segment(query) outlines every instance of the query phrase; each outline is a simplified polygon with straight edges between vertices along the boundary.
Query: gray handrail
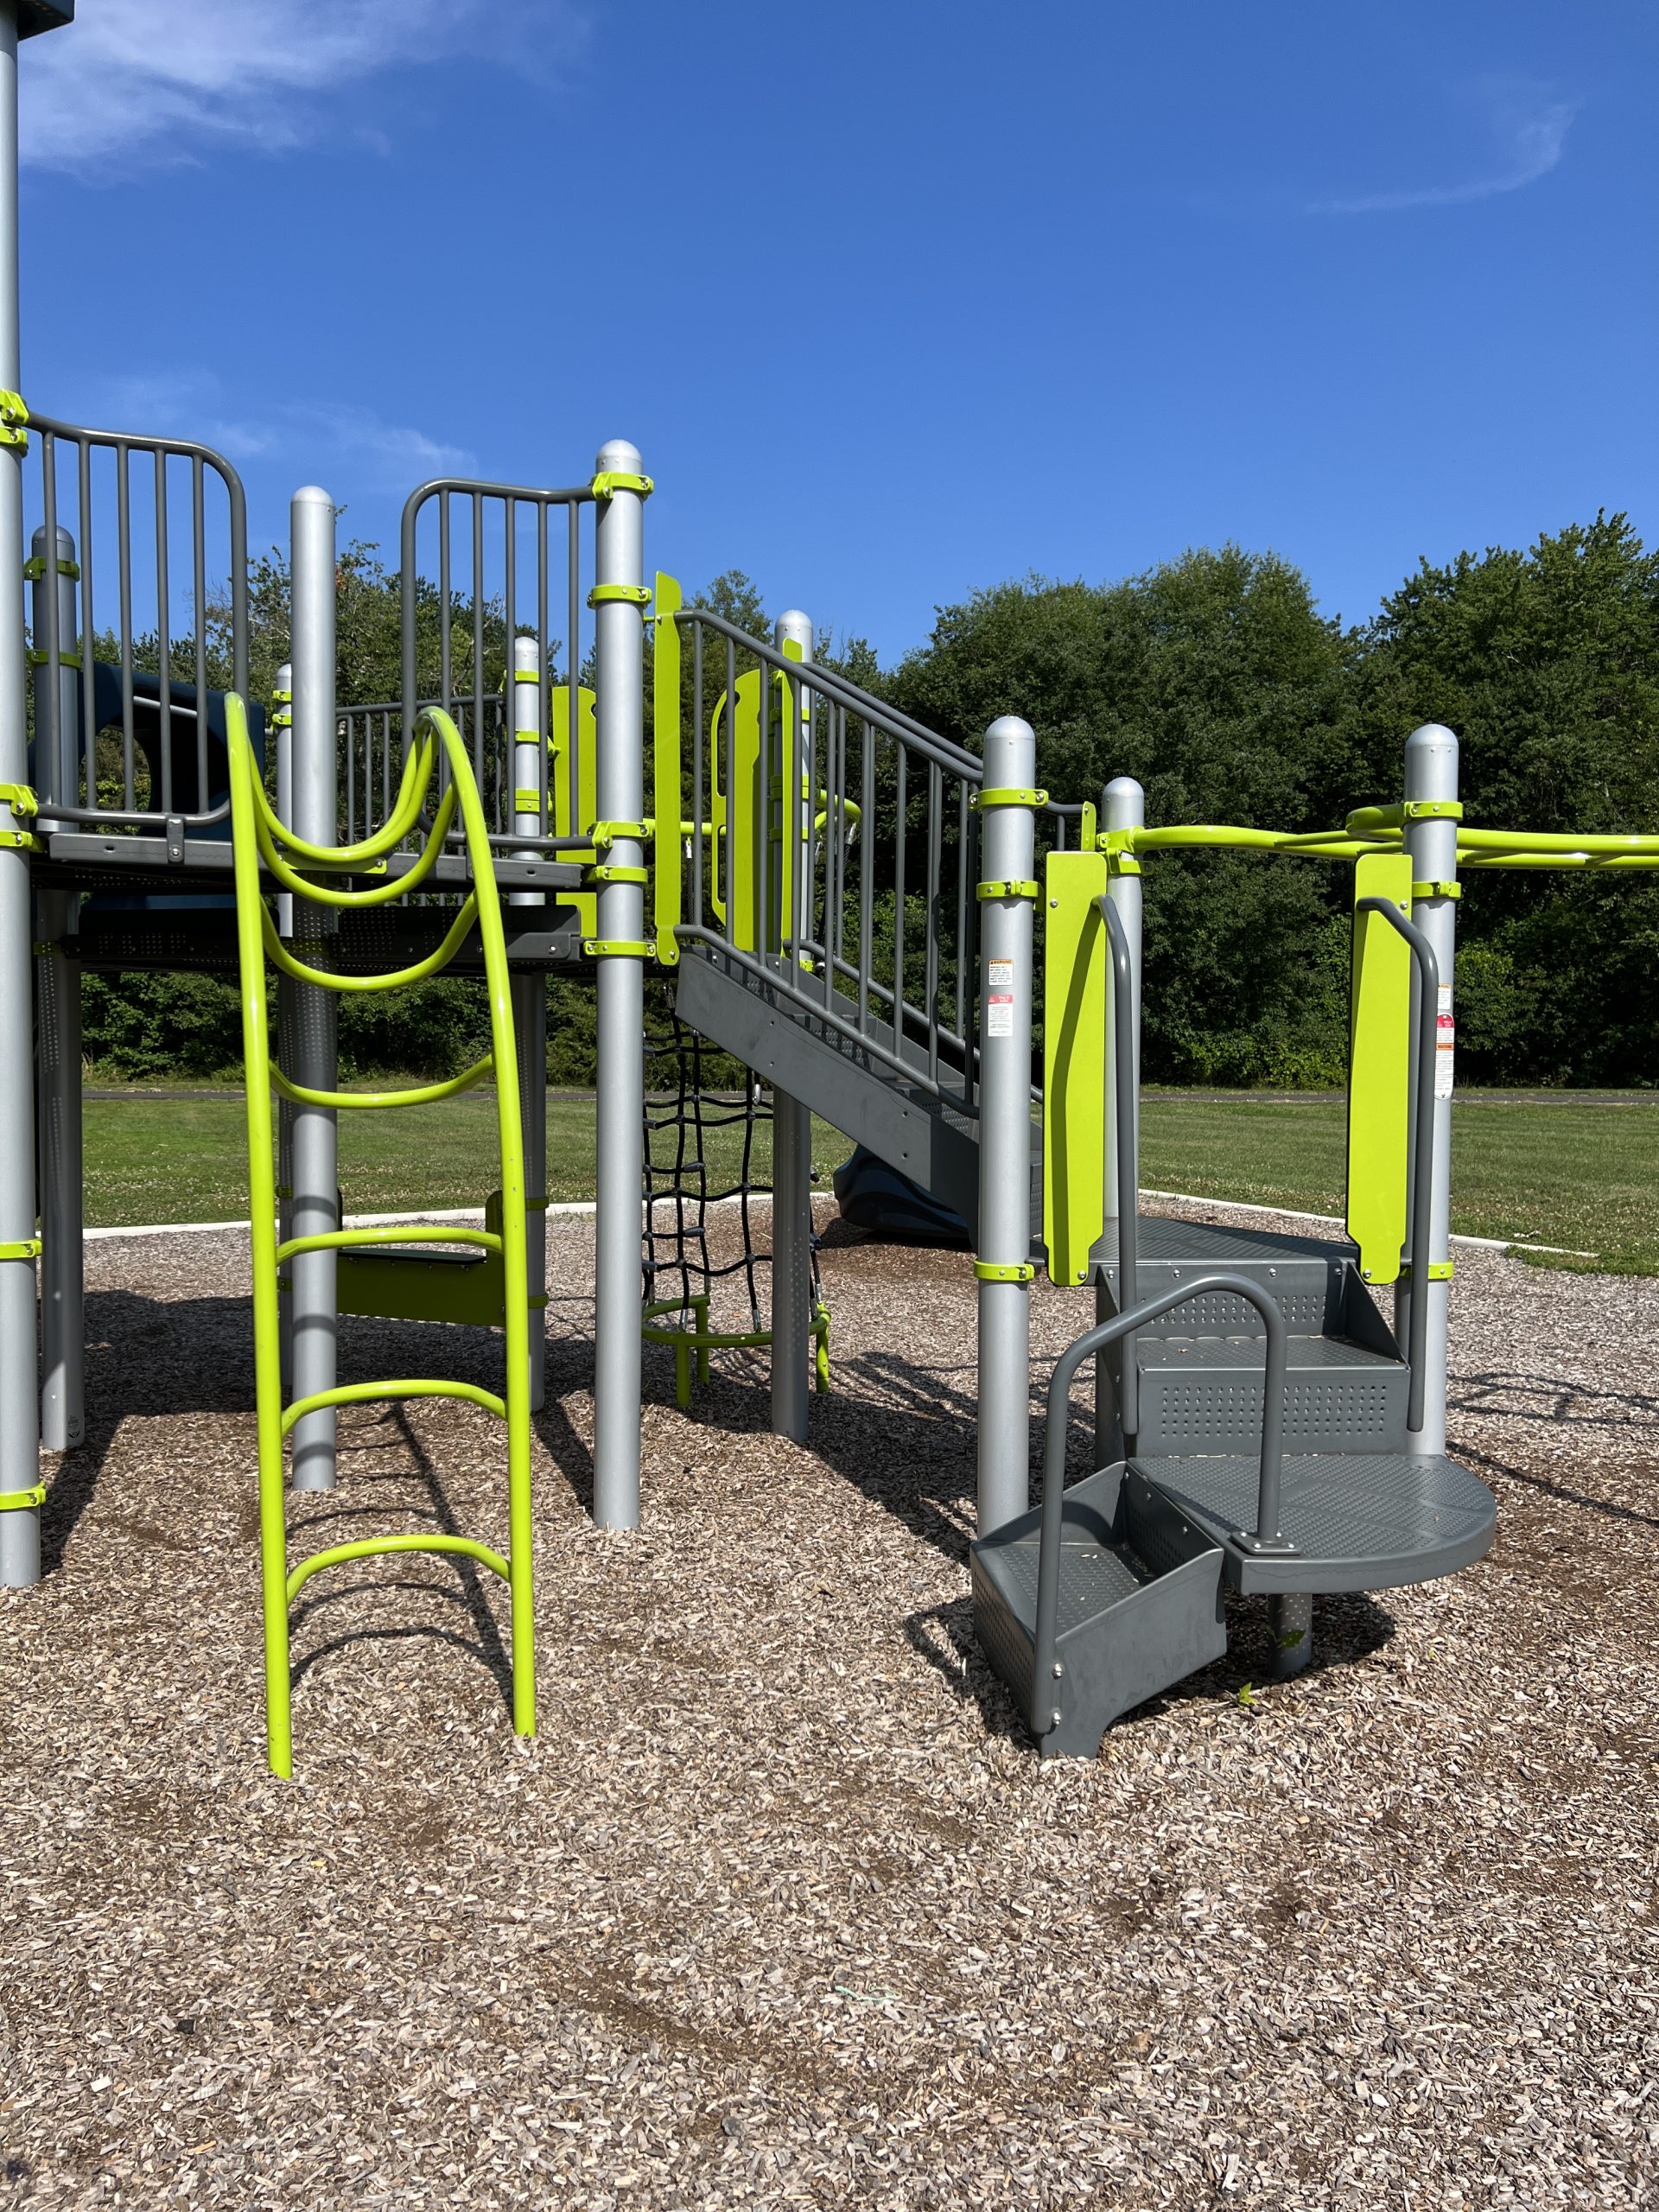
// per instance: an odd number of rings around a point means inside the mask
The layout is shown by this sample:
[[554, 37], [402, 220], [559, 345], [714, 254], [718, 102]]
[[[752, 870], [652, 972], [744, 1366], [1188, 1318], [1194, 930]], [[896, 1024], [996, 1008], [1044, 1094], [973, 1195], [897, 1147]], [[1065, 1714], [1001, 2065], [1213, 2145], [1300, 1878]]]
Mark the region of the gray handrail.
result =
[[1424, 1425], [1429, 1296], [1429, 1252], [1432, 1228], [1434, 1084], [1438, 1039], [1439, 963], [1428, 938], [1389, 899], [1370, 895], [1355, 902], [1355, 913], [1376, 912], [1387, 919], [1408, 944], [1419, 970], [1418, 1060], [1413, 1152], [1413, 1200], [1410, 1229], [1410, 1272], [1408, 1356], [1409, 1370], [1408, 1430], [1420, 1433]]
[[1281, 1311], [1270, 1293], [1241, 1275], [1219, 1271], [1164, 1293], [1090, 1330], [1074, 1342], [1058, 1359], [1049, 1386], [1046, 1426], [1036, 1619], [1029, 1718], [1033, 1734], [1041, 1738], [1054, 1726], [1050, 1705], [1058, 1630], [1066, 1426], [1070, 1386], [1084, 1360], [1182, 1303], [1218, 1292], [1236, 1294], [1253, 1305], [1263, 1319], [1267, 1338], [1255, 1530], [1234, 1532], [1234, 1540], [1255, 1552], [1294, 1557], [1296, 1549], [1279, 1530], [1285, 1411], [1286, 1326]]
[[[1113, 967], [1113, 997], [1115, 1142], [1118, 1207], [1118, 1254], [1120, 1270], [1120, 1312], [1134, 1307], [1138, 1296], [1138, 1161], [1136, 1139], [1137, 1071], [1134, 1047], [1135, 985], [1132, 954], [1125, 926], [1108, 893], [1096, 900], [1107, 928]], [[1124, 1343], [1121, 1361], [1119, 1405], [1127, 1451], [1134, 1449], [1132, 1440], [1138, 1433], [1138, 1374], [1132, 1334]]]

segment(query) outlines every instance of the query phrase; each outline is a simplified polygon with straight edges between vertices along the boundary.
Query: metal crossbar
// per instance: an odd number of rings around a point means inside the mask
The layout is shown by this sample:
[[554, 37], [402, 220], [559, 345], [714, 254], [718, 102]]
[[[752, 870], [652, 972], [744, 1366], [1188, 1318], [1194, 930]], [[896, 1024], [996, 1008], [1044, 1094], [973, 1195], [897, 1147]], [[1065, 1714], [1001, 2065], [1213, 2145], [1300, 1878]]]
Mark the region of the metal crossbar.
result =
[[[525, 1736], [536, 1729], [531, 1527], [527, 1262], [523, 1137], [514, 1081], [515, 1045], [504, 930], [486, 818], [467, 749], [450, 716], [437, 708], [421, 711], [389, 817], [378, 831], [342, 846], [316, 846], [282, 824], [264, 791], [239, 695], [227, 703], [236, 899], [248, 1114], [260, 1525], [270, 1765], [281, 1776], [292, 1771], [289, 1606], [306, 1580], [324, 1567], [378, 1554], [417, 1550], [467, 1555], [505, 1578], [510, 1589], [513, 1727]], [[278, 1267], [300, 1252], [384, 1245], [384, 1229], [347, 1230], [277, 1241], [270, 1094], [314, 1105], [370, 1110], [408, 1105], [451, 1095], [496, 1071], [501, 1212], [499, 1233], [442, 1228], [402, 1232], [401, 1242], [471, 1244], [499, 1255], [503, 1273], [504, 1390], [499, 1395], [461, 1382], [413, 1378], [340, 1385], [283, 1405], [277, 1289]], [[505, 1557], [467, 1538], [418, 1535], [361, 1540], [321, 1551], [289, 1570], [284, 1503], [283, 1438], [302, 1416], [325, 1407], [442, 1395], [477, 1404], [506, 1422], [509, 1543]], [[491, 1022], [491, 1053], [458, 1078], [392, 1093], [340, 1092], [300, 1087], [270, 1064], [265, 991], [266, 957], [294, 979], [334, 991], [393, 988], [442, 966], [475, 923], [483, 951]], [[458, 815], [474, 883], [439, 952], [416, 968], [373, 977], [342, 976], [296, 959], [282, 943], [265, 899], [261, 868], [296, 898], [342, 909], [381, 904], [422, 880], [418, 865], [399, 881], [351, 889], [352, 874], [371, 868], [415, 831], [432, 793], [441, 755], [448, 777], [427, 829], [425, 858], [431, 864]]]

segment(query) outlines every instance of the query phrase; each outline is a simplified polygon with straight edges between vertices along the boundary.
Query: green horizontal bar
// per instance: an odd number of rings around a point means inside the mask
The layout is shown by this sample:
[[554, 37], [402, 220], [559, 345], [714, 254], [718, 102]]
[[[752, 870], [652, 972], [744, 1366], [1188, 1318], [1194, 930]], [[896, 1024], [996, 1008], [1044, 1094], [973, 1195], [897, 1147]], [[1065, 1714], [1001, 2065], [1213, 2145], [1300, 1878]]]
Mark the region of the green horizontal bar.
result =
[[340, 1386], [297, 1399], [282, 1413], [281, 1433], [287, 1435], [297, 1421], [311, 1412], [345, 1404], [389, 1402], [413, 1398], [447, 1397], [474, 1403], [504, 1419], [507, 1414], [503, 1399], [475, 1385], [456, 1381], [410, 1379], [384, 1382], [372, 1382]]
[[260, 911], [265, 952], [275, 966], [295, 980], [340, 993], [373, 993], [404, 987], [426, 979], [446, 968], [477, 922], [477, 895], [471, 893], [458, 911], [453, 924], [434, 951], [405, 969], [365, 976], [351, 976], [315, 968], [299, 961], [282, 941], [268, 908], [262, 904]]
[[344, 1230], [291, 1239], [276, 1246], [276, 1258], [278, 1264], [300, 1253], [325, 1249], [344, 1250], [367, 1246], [445, 1243], [469, 1245], [499, 1255], [503, 1249], [502, 1238], [494, 1233], [467, 1227], [410, 1224]]
[[1341, 831], [1318, 833], [1284, 833], [1225, 824], [1186, 824], [1137, 830], [1122, 836], [1122, 845], [1138, 853], [1166, 849], [1255, 849], [1281, 852], [1290, 855], [1348, 861], [1376, 848], [1370, 842], [1351, 838]]
[[392, 1092], [343, 1092], [314, 1090], [291, 1083], [273, 1063], [269, 1071], [271, 1087], [291, 1103], [340, 1109], [389, 1109], [432, 1103], [453, 1096], [475, 1084], [493, 1070], [494, 1056], [492, 1052], [458, 1076], [441, 1083]]
[[493, 1549], [473, 1540], [459, 1536], [408, 1535], [353, 1541], [314, 1554], [295, 1568], [287, 1578], [286, 1594], [289, 1605], [311, 1576], [325, 1568], [368, 1557], [416, 1552], [461, 1555], [477, 1560], [512, 1585], [512, 1574], [507, 1561]]

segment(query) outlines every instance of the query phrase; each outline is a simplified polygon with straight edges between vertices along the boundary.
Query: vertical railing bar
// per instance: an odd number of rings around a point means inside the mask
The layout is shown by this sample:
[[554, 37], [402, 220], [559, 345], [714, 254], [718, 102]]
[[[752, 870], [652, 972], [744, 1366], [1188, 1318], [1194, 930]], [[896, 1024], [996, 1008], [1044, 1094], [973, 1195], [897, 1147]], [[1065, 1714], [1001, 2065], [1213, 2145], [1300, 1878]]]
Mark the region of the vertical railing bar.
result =
[[501, 709], [497, 720], [498, 741], [498, 830], [503, 830], [515, 824], [516, 818], [514, 749], [508, 742], [507, 729], [516, 719], [512, 695], [514, 689], [517, 580], [516, 539], [518, 501], [510, 495], [505, 499], [504, 610], [504, 660], [501, 683]]
[[874, 760], [871, 727], [867, 715], [860, 715], [861, 751], [861, 830], [860, 867], [859, 1027], [861, 1033], [868, 1033], [870, 986], [873, 982], [873, 860], [874, 846]]
[[[96, 809], [96, 722], [92, 568], [93, 564], [92, 463], [92, 449], [90, 441], [78, 441], [79, 465], [79, 560], [80, 567], [80, 621], [79, 647], [82, 660], [81, 703], [86, 784], [85, 806]], [[75, 804], [77, 794], [73, 791], [62, 795], [67, 803]]]
[[957, 971], [954, 1000], [954, 1029], [958, 1038], [965, 1039], [965, 998], [968, 874], [967, 865], [969, 816], [968, 784], [957, 781], [957, 890], [955, 942]]
[[57, 790], [61, 746], [59, 730], [62, 688], [61, 658], [64, 649], [60, 632], [55, 445], [50, 432], [41, 435], [43, 577], [41, 594], [46, 634], [31, 638], [32, 649], [45, 655], [41, 681], [29, 686], [35, 709], [35, 780], [40, 795], [48, 799], [67, 797]]
[[118, 550], [120, 594], [120, 651], [123, 716], [124, 808], [130, 812], [136, 808], [135, 728], [132, 680], [131, 591], [131, 539], [130, 449], [124, 438], [115, 444], [118, 463]]
[[581, 612], [580, 571], [580, 507], [573, 501], [569, 508], [567, 575], [569, 634], [566, 647], [569, 739], [567, 768], [569, 835], [581, 836], [588, 826], [582, 822], [580, 770], [580, 631]]
[[938, 910], [941, 855], [942, 773], [937, 762], [928, 762], [927, 831], [928, 835], [925, 918], [925, 1004], [929, 1081], [937, 1084], [938, 1070]]
[[[450, 495], [446, 490], [438, 494], [439, 554], [440, 702], [446, 713], [452, 710], [453, 681], [450, 610], [451, 581], [451, 527], [449, 512]], [[413, 731], [406, 729], [403, 734], [405, 746], [410, 741]], [[417, 705], [419, 683], [416, 699], [407, 702], [411, 712]], [[440, 747], [439, 758], [441, 764], [443, 757]]]
[[893, 1046], [896, 1058], [903, 1062], [904, 1022], [903, 982], [906, 925], [906, 846], [908, 753], [901, 740], [891, 740], [896, 752], [896, 817], [894, 877], [894, 939], [893, 976]]
[[689, 918], [694, 925], [701, 927], [704, 918], [703, 853], [704, 791], [702, 703], [703, 679], [702, 661], [702, 626], [700, 621], [693, 621], [692, 707], [690, 740], [693, 784], [691, 817], [693, 827], [692, 894]]
[[727, 770], [725, 794], [726, 819], [726, 927], [728, 942], [733, 940], [736, 920], [735, 886], [736, 882], [735, 844], [736, 803], [736, 734], [735, 706], [736, 667], [734, 642], [729, 636], [725, 639], [726, 685], [723, 697], [726, 725]]
[[484, 494], [475, 491], [471, 494], [472, 562], [473, 701], [474, 718], [471, 747], [475, 779], [480, 789], [486, 789], [484, 698], [485, 695], [484, 620]]
[[206, 555], [205, 469], [200, 454], [192, 455], [193, 591], [194, 606], [194, 681], [196, 695], [197, 778], [197, 811], [210, 810], [206, 622], [207, 573]]
[[549, 505], [545, 500], [537, 504], [537, 734], [538, 833], [543, 836], [551, 835], [548, 781], [547, 734], [550, 724], [550, 658], [549, 632], [550, 587]]
[[[772, 854], [772, 787], [771, 690], [770, 668], [757, 656], [756, 665], [758, 713], [757, 804], [756, 816], [760, 842], [757, 887], [757, 947], [763, 957], [775, 949], [781, 954], [786, 950], [785, 916], [779, 911], [774, 925], [776, 888]], [[781, 852], [782, 823], [780, 819], [779, 842]]]
[[156, 628], [158, 676], [158, 723], [162, 780], [162, 813], [170, 815], [174, 812], [171, 742], [170, 639], [168, 619], [168, 526], [165, 455], [160, 447], [154, 448], [157, 612]]

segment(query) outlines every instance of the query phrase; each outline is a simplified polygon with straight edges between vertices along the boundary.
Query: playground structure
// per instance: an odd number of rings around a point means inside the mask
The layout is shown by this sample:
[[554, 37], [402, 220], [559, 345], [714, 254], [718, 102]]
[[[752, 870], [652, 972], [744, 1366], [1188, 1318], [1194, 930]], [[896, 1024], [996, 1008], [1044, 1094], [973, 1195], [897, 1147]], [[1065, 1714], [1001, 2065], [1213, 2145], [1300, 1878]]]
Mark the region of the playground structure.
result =
[[[401, 695], [363, 706], [335, 699], [335, 505], [315, 486], [292, 503], [290, 658], [269, 721], [250, 696], [246, 507], [234, 468], [202, 443], [70, 425], [17, 397], [16, 140], [0, 151], [0, 1024], [36, 1048], [0, 1058], [0, 1583], [40, 1577], [41, 1450], [73, 1447], [82, 1421], [79, 976], [192, 968], [240, 978], [248, 1078], [261, 1534], [271, 1763], [289, 1770], [287, 1605], [313, 1573], [376, 1551], [461, 1551], [507, 1580], [512, 1599], [515, 1727], [533, 1730], [528, 1421], [544, 1389], [546, 974], [588, 979], [598, 1011], [594, 1517], [607, 1529], [639, 1525], [642, 1348], [668, 1343], [681, 1402], [723, 1346], [768, 1347], [774, 1432], [804, 1441], [827, 1340], [812, 1266], [810, 1116], [815, 1110], [968, 1230], [978, 1286], [976, 1630], [1045, 1752], [1091, 1753], [1109, 1721], [1224, 1649], [1226, 1588], [1268, 1599], [1287, 1673], [1307, 1663], [1313, 1594], [1408, 1584], [1457, 1571], [1491, 1542], [1491, 1493], [1445, 1453], [1453, 959], [1461, 869], [1659, 866], [1659, 837], [1546, 838], [1462, 826], [1454, 736], [1431, 724], [1407, 740], [1402, 799], [1316, 835], [1144, 823], [1138, 785], [1051, 804], [1027, 722], [999, 717], [976, 751], [927, 729], [814, 659], [811, 623], [797, 612], [754, 639], [645, 568], [647, 474], [632, 444], [601, 446], [592, 477], [560, 488], [441, 478], [410, 493], [400, 535]], [[1355, 897], [1347, 1240], [1320, 1240], [1138, 1217], [1141, 869], [1218, 845], [1352, 868]], [[507, 1433], [508, 1539], [382, 1537], [288, 1564], [283, 1438], [296, 1491], [334, 1487], [340, 1405], [427, 1394], [466, 1397], [500, 1416]], [[762, 1316], [743, 1173], [745, 1328], [712, 1324], [702, 1159], [646, 1175], [664, 1089], [647, 1085], [646, 968], [673, 982], [672, 1127], [696, 1130], [716, 1110], [692, 1063], [708, 1040], [771, 1091], [770, 1312]], [[338, 1183], [338, 1113], [438, 1098], [492, 1074], [497, 1082], [499, 1173], [480, 1229], [347, 1230]], [[463, 1077], [394, 1096], [340, 1090], [334, 1012], [340, 992], [404, 985], [445, 968], [485, 980], [493, 1051]], [[481, 1323], [501, 1330], [501, 1390], [423, 1378], [341, 1380], [340, 1313]], [[1030, 1502], [1030, 1297], [1039, 1255], [1054, 1283], [1095, 1287], [1097, 1319], [1061, 1359], [1051, 1387], [1039, 1504]], [[1069, 1384], [1093, 1360], [1094, 1471], [1065, 1488]], [[15, 56], [0, 0], [0, 130], [15, 129]], [[69, 19], [69, 6], [20, 10], [20, 37]], [[276, 1062], [266, 1035], [266, 964], [279, 970]], [[1042, 1024], [1044, 1082], [1031, 1081], [1034, 1022]], [[1395, 1287], [1392, 1331], [1371, 1295]]]

